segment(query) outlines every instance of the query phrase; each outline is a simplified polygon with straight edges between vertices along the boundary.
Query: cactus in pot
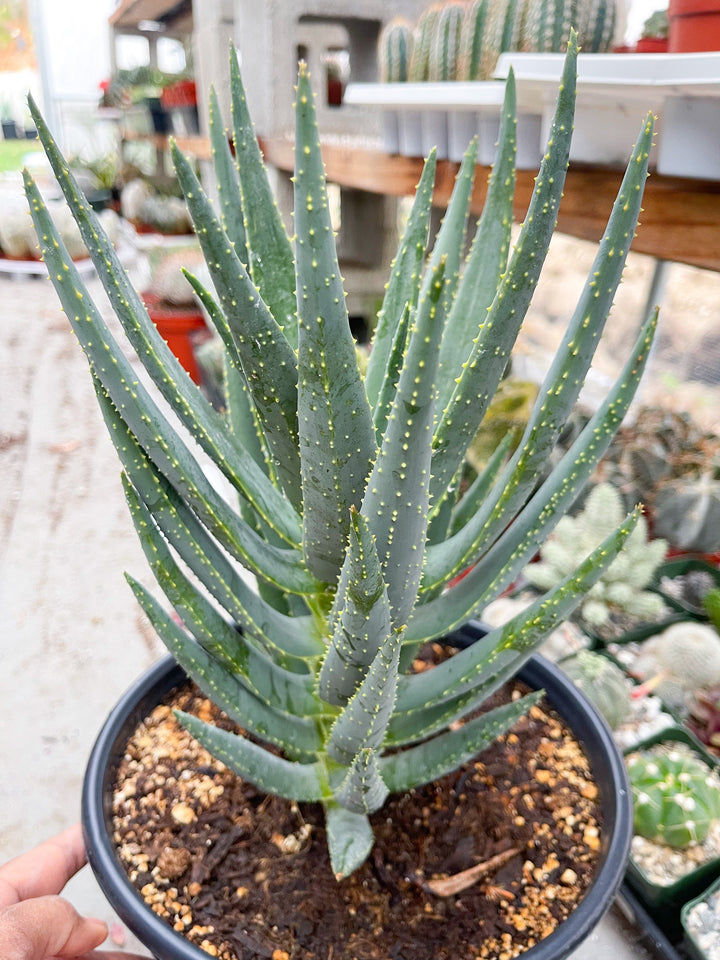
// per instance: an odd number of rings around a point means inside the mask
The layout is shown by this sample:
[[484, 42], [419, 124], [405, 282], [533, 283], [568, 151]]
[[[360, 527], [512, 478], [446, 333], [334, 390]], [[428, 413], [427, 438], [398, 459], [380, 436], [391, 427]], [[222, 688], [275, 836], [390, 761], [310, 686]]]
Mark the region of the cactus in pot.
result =
[[[588, 282], [515, 454], [503, 463], [504, 447], [461, 499], [458, 482], [467, 449], [502, 376], [552, 238], [569, 155], [576, 73], [576, 43], [571, 39], [551, 137], [522, 234], [508, 262], [514, 176], [515, 87], [508, 81], [498, 156], [471, 253], [460, 263], [476, 150], [470, 145], [428, 264], [424, 265], [436, 157], [428, 157], [385, 295], [366, 375], [361, 377], [351, 336], [329, 214], [313, 99], [305, 67], [300, 67], [296, 107], [294, 247], [275, 207], [248, 111], [236, 59], [231, 58], [236, 165], [211, 98], [212, 137], [219, 193], [217, 214], [184, 156], [173, 150], [177, 171], [211, 275], [214, 292], [189, 277], [224, 343], [229, 416], [212, 409], [160, 340], [34, 106], [39, 133], [125, 332], [166, 403], [160, 407], [112, 336], [65, 253], [30, 176], [25, 186], [49, 273], [89, 361], [98, 399], [123, 467], [126, 495], [147, 559], [182, 626], [133, 578], [131, 588], [160, 636], [187, 673], [254, 738], [234, 735], [183, 714], [180, 719], [201, 744], [262, 791], [324, 806], [332, 869], [346, 877], [366, 859], [374, 843], [369, 817], [389, 795], [436, 779], [474, 756], [536, 702], [536, 693], [467, 719], [523, 663], [545, 636], [563, 620], [613, 561], [638, 521], [635, 511], [560, 583], [501, 628], [434, 668], [415, 675], [409, 668], [420, 644], [451, 633], [509, 584], [575, 498], [623, 419], [645, 365], [655, 320], [645, 323], [619, 379], [570, 451], [536, 490], [555, 438], [575, 402], [610, 307], [637, 220], [652, 134], [651, 118], [645, 121]], [[237, 491], [236, 504], [219, 494], [202, 467], [209, 458]], [[237, 572], [240, 564], [256, 575], [257, 591]]]
[[381, 82], [403, 82], [408, 80], [408, 73], [413, 47], [413, 33], [412, 26], [409, 21], [403, 18], [394, 18], [385, 25], [381, 31], [378, 40], [378, 58], [380, 77]]
[[458, 75], [462, 32], [466, 7], [464, 3], [450, 2], [444, 4], [438, 12], [433, 24], [428, 63], [428, 80], [432, 82], [444, 82], [459, 79]]
[[720, 791], [717, 780], [710, 777], [711, 770], [700, 758], [680, 748], [634, 754], [628, 758], [627, 763], [633, 798], [635, 831], [640, 835], [675, 848], [681, 848], [704, 842], [713, 824], [720, 818]]

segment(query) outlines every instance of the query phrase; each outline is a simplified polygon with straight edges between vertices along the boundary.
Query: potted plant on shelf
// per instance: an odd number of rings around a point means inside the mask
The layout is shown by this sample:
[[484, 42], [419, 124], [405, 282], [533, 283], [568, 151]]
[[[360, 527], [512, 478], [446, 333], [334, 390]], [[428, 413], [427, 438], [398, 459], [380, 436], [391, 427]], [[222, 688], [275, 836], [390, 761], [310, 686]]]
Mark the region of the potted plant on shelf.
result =
[[[163, 343], [73, 181], [37, 110], [39, 133], [123, 327], [165, 402], [161, 407], [133, 370], [71, 266], [29, 175], [27, 195], [50, 275], [89, 360], [101, 408], [121, 460], [128, 503], [149, 562], [179, 621], [132, 578], [133, 591], [178, 664], [156, 665], [113, 712], [88, 765], [83, 816], [91, 863], [123, 918], [159, 958], [194, 958], [250, 952], [281, 957], [306, 954], [431, 956], [525, 949], [534, 960], [566, 956], [599, 920], [622, 876], [630, 835], [630, 810], [622, 763], [602, 722], [569, 682], [531, 654], [617, 556], [639, 518], [636, 510], [563, 581], [507, 625], [484, 636], [464, 623], [510, 583], [575, 498], [625, 415], [647, 359], [656, 318], [644, 324], [620, 377], [569, 453], [537, 488], [548, 455], [580, 388], [614, 296], [637, 221], [652, 135], [651, 117], [644, 122], [590, 277], [516, 452], [505, 464], [500, 453], [459, 501], [456, 485], [464, 455], [504, 370], [552, 238], [568, 160], [575, 92], [577, 43], [572, 37], [551, 136], [522, 233], [508, 262], [514, 178], [515, 83], [508, 81], [499, 151], [472, 251], [459, 276], [476, 145], [470, 145], [426, 270], [424, 265], [435, 165], [434, 154], [426, 163], [385, 297], [365, 378], [361, 377], [349, 327], [328, 207], [313, 99], [306, 70], [301, 66], [297, 94], [294, 248], [286, 235], [266, 177], [234, 56], [231, 61], [236, 166], [212, 96], [211, 125], [220, 202], [217, 215], [188, 163], [176, 148], [173, 155], [215, 290], [190, 277], [225, 346], [227, 416], [212, 409]], [[233, 500], [207, 478], [205, 463], [214, 463], [235, 491]], [[431, 640], [476, 641], [449, 657]], [[150, 835], [150, 806], [159, 803], [159, 834]], [[226, 900], [217, 904], [207, 894], [215, 875]], [[589, 757], [565, 739], [571, 722]], [[257, 591], [238, 572], [241, 564], [257, 576]], [[121, 758], [139, 765], [117, 781]], [[160, 727], [171, 739], [144, 749]], [[544, 687], [557, 713], [538, 705]], [[444, 587], [471, 563], [473, 569], [450, 589]], [[525, 747], [527, 774], [515, 770]], [[204, 694], [181, 687], [189, 676]]]
[[668, 33], [669, 27], [667, 10], [663, 9], [654, 12], [644, 22], [641, 35], [636, 44], [636, 53], [664, 53], [668, 51]]

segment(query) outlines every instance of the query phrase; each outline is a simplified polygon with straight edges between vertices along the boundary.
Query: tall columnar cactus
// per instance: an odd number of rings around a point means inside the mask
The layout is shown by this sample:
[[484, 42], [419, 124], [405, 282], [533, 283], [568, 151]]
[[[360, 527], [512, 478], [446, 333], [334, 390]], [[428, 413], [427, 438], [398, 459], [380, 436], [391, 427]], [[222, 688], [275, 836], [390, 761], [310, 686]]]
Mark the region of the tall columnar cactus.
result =
[[442, 3], [434, 3], [425, 9], [420, 16], [414, 29], [413, 38], [413, 46], [408, 78], [412, 82], [425, 81], [429, 79], [430, 54], [434, 32], [434, 26], [442, 7]]
[[488, 79], [482, 72], [482, 56], [488, 12], [491, 0], [473, 0], [465, 5], [460, 48], [459, 79], [467, 81], [475, 81]]
[[481, 78], [486, 79], [491, 78], [501, 53], [518, 50], [520, 39], [520, 31], [524, 0], [490, 0], [484, 31], [483, 49], [481, 63]]
[[521, 50], [533, 52], [548, 52], [559, 51], [565, 48], [569, 37], [570, 29], [576, 26], [579, 6], [583, 5], [576, 0], [526, 0], [523, 13], [520, 44]]
[[409, 67], [412, 56], [413, 42], [413, 31], [411, 23], [403, 18], [394, 18], [385, 25], [381, 31], [378, 40], [378, 59], [381, 82], [403, 82], [408, 80]]
[[616, 32], [618, 16], [618, 0], [578, 0], [577, 6], [576, 25], [580, 49], [585, 53], [599, 53], [611, 50]]
[[428, 80], [435, 82], [451, 81], [459, 79], [458, 70], [460, 59], [461, 40], [465, 9], [465, 4], [457, 2], [447, 2], [440, 8], [434, 20], [431, 38], [428, 68]]
[[[555, 588], [512, 620], [430, 671], [408, 672], [419, 644], [447, 634], [481, 609], [514, 579], [590, 476], [628, 408], [646, 361], [655, 320], [646, 322], [618, 380], [570, 452], [538, 487], [554, 442], [579, 392], [614, 296], [637, 221], [652, 135], [651, 117], [644, 124], [590, 276], [516, 453], [504, 463], [504, 447], [461, 499], [457, 483], [467, 450], [506, 366], [553, 233], [569, 155], [576, 76], [576, 44], [571, 40], [550, 141], [516, 248], [507, 262], [514, 186], [515, 100], [513, 79], [508, 80], [498, 156], [469, 258], [460, 268], [477, 146], [470, 145], [428, 264], [424, 264], [435, 168], [434, 152], [426, 163], [384, 298], [365, 379], [359, 374], [331, 226], [313, 98], [306, 69], [300, 68], [296, 102], [294, 246], [286, 235], [262, 164], [236, 61], [231, 57], [234, 160], [213, 98], [211, 135], [220, 200], [216, 212], [186, 159], [173, 147], [174, 161], [212, 277], [214, 293], [190, 276], [224, 344], [229, 413], [213, 410], [162, 342], [33, 104], [43, 143], [125, 332], [165, 402], [160, 406], [112, 335], [65, 252], [30, 176], [26, 191], [50, 276], [87, 356], [101, 408], [123, 466], [126, 495], [146, 557], [182, 626], [134, 578], [130, 586], [162, 639], [194, 680], [254, 738], [234, 735], [182, 714], [180, 719], [201, 743], [259, 789], [298, 801], [318, 801], [324, 806], [332, 868], [343, 877], [365, 860], [374, 842], [369, 817], [389, 794], [431, 781], [465, 763], [536, 701], [536, 693], [466, 720], [564, 618], [614, 559], [638, 520], [634, 513]], [[202, 464], [213, 461], [238, 493], [235, 507], [208, 479]], [[257, 592], [238, 574], [238, 563], [256, 575]], [[472, 565], [470, 575], [455, 583], [456, 573]]]
[[656, 751], [636, 754], [628, 758], [627, 765], [633, 797], [635, 831], [642, 836], [679, 849], [705, 840], [713, 823], [720, 819], [720, 786], [716, 778], [712, 778], [710, 768], [701, 760], [684, 749], [672, 749], [665, 752]]

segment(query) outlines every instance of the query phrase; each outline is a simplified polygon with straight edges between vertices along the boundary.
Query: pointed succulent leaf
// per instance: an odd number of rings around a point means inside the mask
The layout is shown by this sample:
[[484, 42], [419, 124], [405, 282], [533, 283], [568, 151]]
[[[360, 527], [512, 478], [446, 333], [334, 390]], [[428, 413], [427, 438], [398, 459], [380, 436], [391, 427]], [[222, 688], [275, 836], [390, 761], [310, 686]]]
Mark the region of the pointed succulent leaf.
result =
[[546, 154], [543, 158], [527, 214], [507, 270], [485, 319], [481, 333], [474, 344], [451, 398], [439, 421], [434, 440], [432, 502], [437, 504], [445, 497], [501, 378], [532, 296], [554, 231], [568, 165], [575, 101], [577, 42], [571, 37]]
[[467, 575], [449, 591], [422, 608], [422, 616], [408, 626], [408, 634], [415, 639], [429, 639], [443, 635], [470, 617], [478, 615], [483, 606], [509, 586], [573, 503], [608, 448], [634, 397], [647, 362], [657, 324], [657, 310], [643, 326], [633, 351], [613, 388], [576, 440], [526, 507], [490, 549]]
[[530, 502], [494, 545], [462, 580], [440, 596], [419, 607], [415, 618], [410, 622], [406, 635], [408, 641], [430, 640], [448, 633], [471, 617], [478, 615], [484, 606], [509, 586], [575, 500], [609, 446], [633, 399], [646, 366], [657, 323], [657, 310], [643, 326], [632, 352], [612, 389], [572, 446]]
[[420, 302], [411, 332], [407, 355], [393, 403], [381, 449], [372, 471], [361, 510], [373, 535], [388, 591], [394, 628], [403, 628], [415, 602], [421, 576], [422, 558], [427, 529], [434, 402], [434, 381], [441, 331], [440, 303], [444, 285], [444, 260], [431, 273], [431, 281]]
[[309, 617], [289, 618], [264, 602], [245, 581], [204, 527], [171, 486], [156, 470], [105, 397], [101, 395], [98, 400], [128, 480], [163, 534], [208, 591], [238, 623], [279, 661], [295, 661], [316, 658], [323, 652], [322, 642], [314, 635]]
[[514, 651], [506, 650], [494, 661], [493, 669], [487, 671], [482, 683], [470, 690], [449, 699], [405, 712], [395, 711], [388, 727], [384, 746], [386, 750], [405, 746], [422, 741], [451, 726], [481, 707], [488, 697], [490, 688], [494, 688], [499, 675], [505, 676], [504, 669], [509, 668], [515, 673], [520, 662], [519, 655]]
[[365, 379], [366, 392], [371, 406], [377, 408], [389, 362], [389, 355], [396, 339], [396, 330], [407, 307], [413, 312], [418, 300], [428, 237], [437, 160], [437, 151], [433, 148], [425, 162], [420, 180], [417, 186], [414, 201], [392, 269], [388, 286], [378, 318]]
[[379, 762], [380, 774], [390, 793], [402, 792], [437, 779], [468, 761], [508, 730], [539, 700], [543, 692], [539, 691], [500, 707], [469, 721], [458, 729], [444, 733], [430, 740], [383, 758]]
[[247, 641], [244, 635], [227, 622], [181, 571], [147, 509], [134, 494], [131, 488], [126, 488], [133, 517], [143, 550], [159, 584], [166, 596], [197, 641], [220, 665], [233, 672], [241, 683], [269, 706], [273, 705], [284, 713], [300, 716], [332, 715], [335, 711], [320, 702], [312, 691], [312, 674], [291, 672], [278, 665]]
[[332, 871], [338, 881], [350, 875], [364, 863], [373, 845], [374, 839], [371, 825], [365, 814], [353, 812], [333, 802], [325, 802], [326, 831]]
[[386, 728], [393, 710], [398, 673], [398, 662], [402, 636], [392, 633], [382, 645], [355, 694], [336, 719], [330, 731], [326, 746], [327, 754], [338, 763], [350, 765], [363, 748], [379, 749], [383, 741]]
[[496, 480], [512, 446], [513, 438], [509, 432], [500, 442], [492, 454], [487, 463], [455, 506], [453, 510], [451, 522], [451, 533], [455, 533], [469, 521], [478, 511]]
[[[373, 420], [378, 444], [382, 443], [382, 438], [386, 428], [389, 415], [406, 352], [411, 320], [411, 305], [407, 303], [395, 332], [384, 377], [373, 413]], [[370, 355], [374, 355], [375, 347]]]
[[[119, 260], [117, 254], [72, 176], [35, 104], [30, 97], [30, 106], [43, 144], [100, 278], [128, 338], [150, 376], [178, 417], [231, 482], [254, 501], [257, 489], [266, 487], [241, 452], [236, 449], [224, 433], [221, 419], [188, 376], [158, 332]], [[87, 310], [87, 318], [93, 325], [80, 340], [90, 360], [87, 344], [93, 343], [92, 333], [105, 339], [106, 360], [118, 361], [121, 350], [98, 312]], [[26, 174], [26, 189], [39, 236], [53, 238], [51, 219], [42, 212], [42, 202], [30, 177]], [[272, 492], [273, 505], [266, 515], [266, 521], [283, 535], [286, 521], [297, 527], [297, 516], [293, 520], [288, 511], [289, 506], [277, 492]], [[63, 267], [59, 264], [49, 273], [57, 288]], [[82, 285], [78, 288], [77, 307], [89, 301]], [[45, 222], [42, 232], [37, 216]], [[58, 260], [56, 247], [54, 261]], [[74, 310], [68, 314], [72, 319]]]
[[[432, 704], [446, 701], [483, 682], [489, 669], [494, 671], [496, 660], [508, 649], [528, 656], [563, 620], [567, 618], [616, 557], [638, 522], [641, 512], [637, 509], [571, 573], [552, 590], [539, 598], [501, 627], [495, 629], [464, 650], [425, 673], [399, 678], [396, 708], [397, 712], [408, 712]], [[514, 665], [514, 669], [520, 666], [519, 662]]]
[[302, 502], [298, 449], [297, 406], [297, 364], [294, 352], [237, 255], [218, 220], [206, 195], [188, 161], [173, 143], [172, 154], [178, 180], [185, 196], [215, 286], [239, 354], [245, 375], [252, 392], [254, 402], [263, 420], [267, 441], [271, 449], [284, 490], [294, 506], [298, 508]]
[[227, 132], [223, 124], [218, 98], [215, 89], [211, 87], [209, 103], [209, 128], [211, 149], [217, 184], [219, 206], [222, 225], [239, 259], [247, 269], [249, 262], [242, 197], [237, 172], [229, 145]]
[[306, 68], [300, 64], [296, 110], [295, 174], [296, 282], [298, 298], [298, 408], [303, 504], [303, 547], [307, 565], [319, 579], [335, 582], [345, 554], [351, 506], [359, 507], [377, 447], [370, 410], [358, 366], [355, 346], [349, 325], [330, 215], [312, 91]]
[[241, 735], [237, 735], [206, 723], [196, 717], [181, 711], [176, 711], [177, 719], [202, 746], [239, 776], [251, 783], [261, 791], [299, 802], [318, 802], [330, 797], [330, 789], [324, 765], [318, 761], [311, 763], [300, 763], [279, 757]]
[[[242, 450], [249, 454], [266, 476], [270, 476], [275, 487], [280, 488], [270, 456], [265, 438], [242, 366], [241, 360], [227, 320], [210, 291], [191, 273], [183, 271], [205, 309], [224, 346], [224, 382], [229, 421], [234, 435], [239, 439]], [[301, 543], [301, 529], [298, 517], [297, 536], [293, 543]]]
[[241, 192], [248, 250], [250, 258], [249, 273], [263, 300], [293, 348], [297, 346], [297, 331], [294, 266], [292, 249], [266, 171], [248, 108], [235, 50], [231, 48], [230, 75], [235, 154]]
[[[34, 183], [28, 178], [26, 185], [31, 211], [49, 273], [61, 302], [91, 365], [92, 370], [133, 434], [182, 496], [189, 500], [207, 525], [231, 552], [261, 576], [291, 592], [308, 592], [317, 588], [317, 583], [303, 567], [295, 550], [270, 547], [246, 526], [214, 489], [185, 443], [170, 425], [146, 389], [137, 379], [132, 367], [109, 333], [102, 318], [90, 297], [50, 218]], [[266, 490], [273, 490], [266, 477], [261, 477]]]
[[388, 790], [380, 775], [376, 751], [369, 748], [365, 748], [360, 751], [351, 764], [347, 776], [339, 787], [335, 791], [335, 796], [342, 806], [355, 813], [366, 814], [374, 812], [382, 807], [388, 795]]
[[455, 537], [428, 551], [425, 575], [427, 585], [444, 583], [476, 558], [478, 549], [507, 527], [534, 487], [578, 397], [609, 313], [622, 273], [639, 215], [653, 131], [653, 117], [648, 115], [631, 158], [590, 274], [564, 337], [541, 388], [520, 444], [498, 480], [495, 489], [474, 519]]
[[438, 267], [442, 260], [445, 264], [445, 285], [443, 290], [442, 307], [443, 316], [447, 317], [456, 294], [460, 276], [460, 265], [465, 241], [470, 199], [474, 182], [478, 145], [476, 136], [471, 141], [464, 153], [449, 202], [434, 244], [430, 258], [428, 275], [425, 280], [425, 287], [432, 270]]
[[341, 578], [342, 589], [338, 594], [341, 606], [335, 618], [336, 626], [319, 675], [318, 684], [319, 695], [330, 704], [345, 705], [356, 691], [382, 647], [392, 635], [392, 627], [388, 597], [374, 543], [366, 522], [357, 512], [353, 510], [350, 529], [350, 543]]
[[316, 720], [306, 717], [289, 716], [266, 704], [216, 661], [183, 629], [174, 622], [145, 588], [131, 577], [127, 576], [128, 583], [150, 622], [175, 660], [208, 697], [232, 719], [250, 733], [282, 749], [288, 757], [308, 762], [313, 760], [321, 749], [322, 743]]
[[510, 244], [515, 184], [515, 158], [517, 146], [516, 123], [516, 99], [514, 77], [512, 69], [507, 80], [498, 141], [499, 145], [481, 215], [456, 297], [449, 313], [441, 346], [438, 376], [438, 410], [444, 410], [454, 390], [456, 381], [462, 371], [462, 365], [469, 357], [473, 342], [478, 337], [507, 265]]

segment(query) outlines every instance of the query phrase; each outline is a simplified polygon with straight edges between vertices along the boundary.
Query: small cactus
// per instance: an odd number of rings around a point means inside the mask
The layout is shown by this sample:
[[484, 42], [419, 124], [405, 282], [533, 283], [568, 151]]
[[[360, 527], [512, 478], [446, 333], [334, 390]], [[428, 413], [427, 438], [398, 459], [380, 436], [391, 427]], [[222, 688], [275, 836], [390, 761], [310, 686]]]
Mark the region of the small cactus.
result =
[[527, 0], [524, 9], [521, 32], [521, 50], [533, 52], [554, 52], [563, 49], [567, 43], [570, 29], [575, 25], [579, 6], [577, 0]]
[[669, 626], [660, 634], [645, 642], [636, 667], [647, 677], [657, 676], [656, 693], [671, 706], [682, 708], [690, 694], [720, 684], [720, 637], [712, 626], [691, 620], [687, 620]]
[[467, 81], [474, 81], [490, 79], [482, 73], [482, 60], [486, 26], [490, 4], [491, 0], [472, 0], [466, 5], [463, 19], [459, 68], [458, 66], [459, 79]]
[[579, 689], [586, 695], [606, 720], [613, 730], [626, 720], [630, 712], [631, 704], [628, 681], [622, 670], [605, 656], [585, 649], [561, 662], [562, 669]]
[[521, 18], [523, 7], [521, 0], [494, 0], [489, 6], [484, 33], [484, 40], [481, 64], [481, 76], [485, 79], [491, 78], [499, 57], [502, 53], [519, 49]]
[[578, 0], [576, 26], [578, 33], [578, 39], [581, 49], [584, 53], [597, 53], [610, 51], [613, 43], [617, 25], [618, 13], [618, 0]]
[[425, 81], [429, 79], [430, 54], [435, 23], [442, 9], [442, 4], [436, 3], [425, 9], [419, 18], [415, 27], [413, 35], [412, 53], [410, 63], [408, 78], [411, 82]]
[[452, 2], [443, 5], [434, 21], [430, 49], [428, 68], [428, 79], [432, 82], [444, 82], [459, 79], [458, 72], [462, 31], [464, 19], [465, 7], [464, 3]]
[[627, 763], [634, 805], [634, 826], [636, 833], [648, 839], [664, 843], [676, 849], [704, 842], [713, 824], [720, 816], [720, 790], [717, 783], [710, 775], [709, 766], [685, 750], [673, 749], [666, 752], [641, 753], [629, 757]]
[[[662, 613], [664, 605], [661, 597], [643, 589], [650, 581], [656, 568], [663, 559], [667, 548], [665, 540], [647, 540], [647, 523], [643, 517], [626, 544], [625, 549], [588, 594], [580, 609], [580, 616], [589, 627], [598, 628], [609, 622], [613, 613], [622, 613], [652, 621]], [[558, 524], [553, 535], [542, 548], [539, 562], [526, 566], [524, 573], [530, 583], [538, 589], [547, 589], [552, 583], [557, 583], [574, 564], [577, 557], [585, 555], [588, 549], [603, 539], [604, 533], [624, 511], [621, 495], [611, 484], [601, 483], [594, 487], [587, 498], [585, 508], [577, 515], [564, 517]]]
[[394, 18], [385, 25], [380, 34], [378, 41], [378, 58], [381, 82], [403, 82], [408, 80], [409, 67], [412, 56], [413, 42], [413, 32], [411, 23], [405, 18]]
[[654, 524], [656, 530], [676, 547], [684, 550], [705, 553], [712, 553], [720, 549], [720, 480], [715, 478], [714, 471], [710, 470], [703, 476], [679, 479], [669, 482], [661, 487], [655, 500]]

